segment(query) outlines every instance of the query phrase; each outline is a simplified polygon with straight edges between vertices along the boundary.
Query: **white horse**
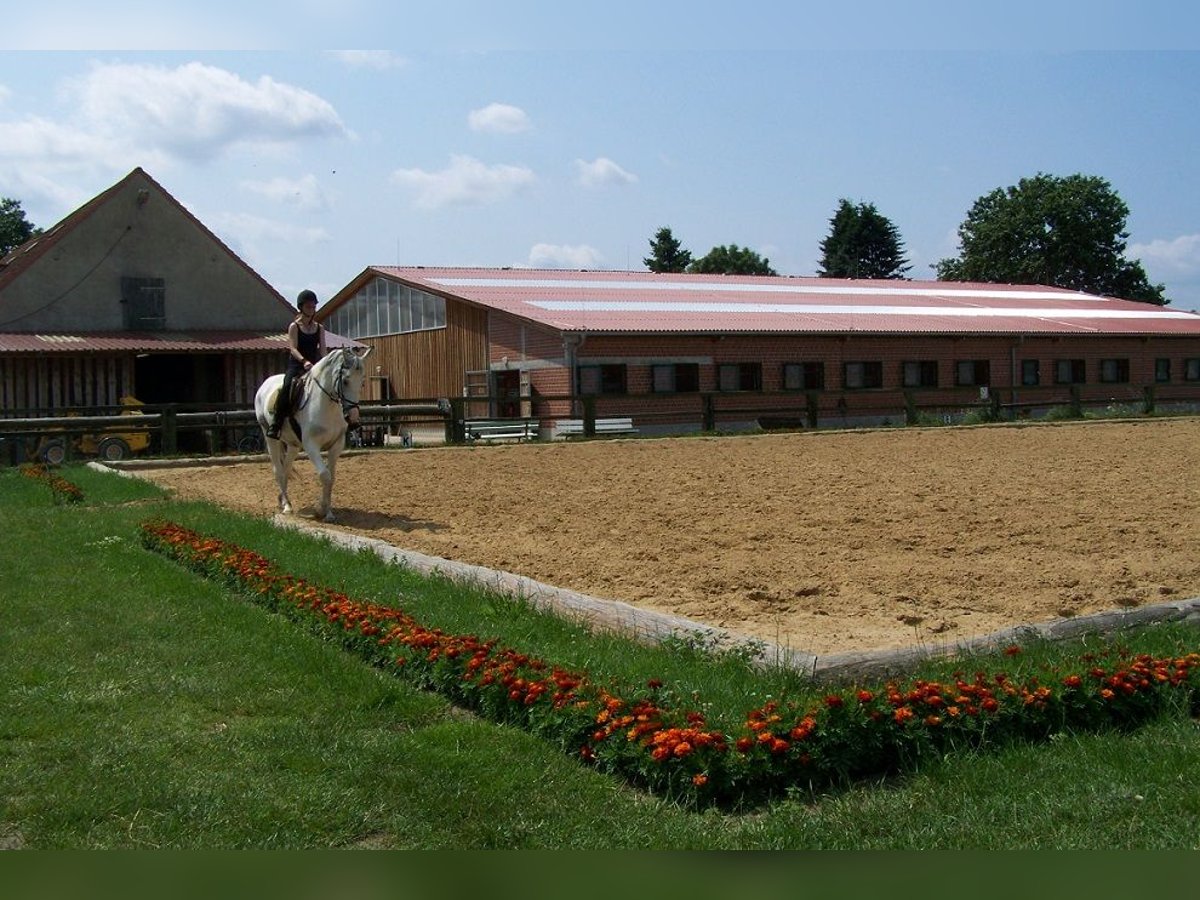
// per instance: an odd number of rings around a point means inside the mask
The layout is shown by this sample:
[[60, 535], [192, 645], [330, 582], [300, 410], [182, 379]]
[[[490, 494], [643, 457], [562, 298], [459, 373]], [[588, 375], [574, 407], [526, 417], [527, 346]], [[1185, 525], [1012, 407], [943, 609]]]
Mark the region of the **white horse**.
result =
[[[321, 495], [317, 504], [317, 515], [327, 522], [334, 521], [331, 498], [337, 460], [344, 448], [349, 417], [357, 411], [365, 375], [364, 361], [372, 347], [360, 356], [350, 347], [333, 350], [315, 364], [303, 378], [299, 398], [289, 416], [285, 418], [279, 439], [266, 438], [266, 445], [279, 491], [279, 509], [285, 514], [293, 513], [287, 486], [293, 465], [302, 447], [314, 466], [322, 486]], [[284, 376], [278, 373], [266, 379], [256, 392], [255, 401], [256, 418], [265, 436], [271, 422]]]

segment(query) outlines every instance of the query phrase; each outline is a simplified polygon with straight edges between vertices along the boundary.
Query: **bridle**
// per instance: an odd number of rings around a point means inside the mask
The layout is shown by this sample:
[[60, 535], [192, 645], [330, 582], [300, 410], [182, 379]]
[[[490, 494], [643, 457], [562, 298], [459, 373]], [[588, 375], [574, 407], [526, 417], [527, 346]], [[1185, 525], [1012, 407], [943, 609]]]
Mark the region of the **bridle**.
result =
[[315, 376], [310, 377], [314, 384], [332, 401], [340, 404], [344, 417], [348, 418], [350, 411], [359, 408], [359, 403], [348, 399], [345, 395], [346, 376], [352, 368], [347, 356], [353, 355], [353, 350], [344, 347], [340, 351], [342, 358], [338, 368], [336, 394], [322, 384], [321, 379]]

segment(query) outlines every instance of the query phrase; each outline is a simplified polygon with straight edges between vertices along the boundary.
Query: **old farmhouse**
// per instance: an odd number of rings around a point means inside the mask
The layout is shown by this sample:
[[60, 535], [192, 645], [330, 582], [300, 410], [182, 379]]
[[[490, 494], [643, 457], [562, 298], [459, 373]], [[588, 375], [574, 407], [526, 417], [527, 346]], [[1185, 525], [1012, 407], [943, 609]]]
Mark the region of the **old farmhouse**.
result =
[[247, 405], [264, 377], [282, 369], [285, 350], [284, 333], [295, 309], [140, 167], [51, 228], [0, 259], [0, 404], [6, 417], [118, 406], [121, 397], [132, 396], [146, 403]]
[[813, 278], [666, 275], [643, 272], [561, 271], [370, 266], [320, 310], [331, 331], [376, 346], [374, 360], [392, 398], [462, 397], [468, 416], [535, 418], [543, 436], [553, 436], [558, 422], [580, 416], [586, 404], [594, 416], [616, 418], [642, 433], [719, 428], [860, 424], [954, 417], [989, 405], [1007, 415], [1033, 415], [1067, 404], [1200, 409], [1200, 314], [1041, 286], [905, 281], [852, 281]]

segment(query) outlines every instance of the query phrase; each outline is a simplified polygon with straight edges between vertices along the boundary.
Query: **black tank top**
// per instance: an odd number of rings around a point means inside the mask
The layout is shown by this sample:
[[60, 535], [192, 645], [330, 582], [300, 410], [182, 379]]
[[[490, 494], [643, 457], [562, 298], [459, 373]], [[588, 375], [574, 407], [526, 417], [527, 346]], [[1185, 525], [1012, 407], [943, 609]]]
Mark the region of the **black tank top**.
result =
[[302, 356], [309, 361], [315, 363], [319, 360], [320, 330], [321, 326], [318, 326], [317, 330], [310, 335], [298, 326], [297, 344], [297, 348]]

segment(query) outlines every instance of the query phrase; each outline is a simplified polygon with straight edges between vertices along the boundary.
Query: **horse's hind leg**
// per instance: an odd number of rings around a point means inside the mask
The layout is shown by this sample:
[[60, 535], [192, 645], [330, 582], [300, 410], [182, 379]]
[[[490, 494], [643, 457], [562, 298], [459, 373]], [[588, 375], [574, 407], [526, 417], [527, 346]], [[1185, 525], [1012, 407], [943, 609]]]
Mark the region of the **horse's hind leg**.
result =
[[295, 454], [293, 450], [277, 440], [268, 440], [267, 445], [278, 490], [278, 501], [280, 511], [287, 516], [293, 512], [288, 493], [287, 486]]

